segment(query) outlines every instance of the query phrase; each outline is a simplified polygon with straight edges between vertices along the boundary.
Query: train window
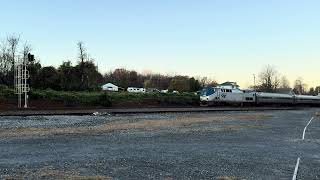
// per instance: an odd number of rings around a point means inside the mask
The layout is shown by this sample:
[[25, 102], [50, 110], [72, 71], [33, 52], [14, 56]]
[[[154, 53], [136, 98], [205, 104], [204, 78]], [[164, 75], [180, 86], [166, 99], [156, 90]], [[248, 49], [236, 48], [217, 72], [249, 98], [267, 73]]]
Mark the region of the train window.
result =
[[215, 90], [213, 88], [209, 87], [208, 89], [207, 87], [207, 96], [210, 95], [214, 94]]
[[215, 93], [215, 89], [211, 87], [206, 87], [208, 88], [203, 89], [201, 93], [201, 96], [207, 96], [211, 95]]

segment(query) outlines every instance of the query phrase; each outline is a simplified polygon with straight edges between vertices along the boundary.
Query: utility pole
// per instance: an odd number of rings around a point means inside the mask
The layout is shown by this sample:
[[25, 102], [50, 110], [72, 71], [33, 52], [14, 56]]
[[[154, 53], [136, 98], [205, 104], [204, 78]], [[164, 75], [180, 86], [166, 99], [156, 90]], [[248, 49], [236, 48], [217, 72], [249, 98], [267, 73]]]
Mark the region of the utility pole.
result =
[[23, 90], [25, 98], [24, 103], [25, 101], [24, 108], [27, 108], [28, 107], [27, 103], [28, 104], [27, 100], [28, 102], [27, 92], [29, 92], [29, 87], [27, 87], [27, 79], [29, 78], [29, 74], [27, 70], [28, 59], [27, 61], [26, 57], [24, 57], [23, 60], [23, 65], [24, 69], [23, 72], [24, 88], [23, 86], [24, 92]]
[[22, 84], [21, 78], [22, 80], [22, 74], [21, 63], [21, 59], [17, 58], [16, 57], [17, 61], [13, 63], [14, 65], [14, 84], [15, 94], [19, 95], [18, 96], [18, 108], [21, 108], [21, 100], [22, 88], [21, 84]]
[[33, 55], [29, 53], [28, 55], [23, 57], [22, 60], [18, 58], [17, 62], [13, 63], [15, 64], [14, 69], [14, 82], [15, 94], [19, 95], [18, 96], [18, 108], [21, 108], [22, 106], [22, 102], [21, 104], [22, 98], [22, 94], [24, 94], [24, 108], [28, 108], [28, 94], [27, 94], [30, 90], [29, 83], [28, 85], [27, 81], [30, 77], [29, 71], [27, 69], [28, 63], [34, 61], [34, 55]]
[[256, 88], [256, 78], [255, 74], [253, 74], [254, 82], [254, 91]]

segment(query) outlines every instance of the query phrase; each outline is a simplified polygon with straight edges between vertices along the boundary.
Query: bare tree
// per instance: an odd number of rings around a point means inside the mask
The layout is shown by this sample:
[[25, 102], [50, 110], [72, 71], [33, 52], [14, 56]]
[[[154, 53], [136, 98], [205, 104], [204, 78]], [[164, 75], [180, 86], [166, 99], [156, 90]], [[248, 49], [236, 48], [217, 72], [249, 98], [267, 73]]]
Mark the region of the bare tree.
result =
[[309, 90], [308, 94], [311, 95], [317, 95], [315, 92], [315, 88], [311, 87]]
[[286, 76], [283, 75], [281, 78], [280, 83], [280, 88], [290, 88], [290, 84], [289, 81]]
[[218, 83], [214, 78], [202, 77], [199, 76], [199, 77], [194, 78], [199, 82], [201, 87], [203, 88], [207, 86], [217, 86], [218, 84]]
[[274, 91], [278, 88], [280, 84], [279, 75], [277, 71], [274, 66], [268, 65], [260, 72], [259, 76], [260, 84], [259, 89], [263, 91], [269, 92], [273, 92]]
[[79, 41], [77, 45], [78, 45], [79, 53], [79, 57], [78, 57], [81, 63], [84, 63], [87, 57], [86, 48], [84, 47], [84, 43], [81, 41]]
[[7, 70], [9, 60], [8, 57], [8, 52], [7, 43], [6, 41], [2, 41], [0, 47], [0, 72], [2, 73], [6, 73], [8, 72], [8, 68]]
[[22, 54], [24, 58], [27, 58], [28, 54], [32, 51], [32, 49], [31, 45], [27, 42], [25, 42], [23, 46], [22, 53]]
[[201, 87], [205, 88], [204, 87], [208, 84], [208, 78], [206, 77], [199, 77], [199, 79]]
[[86, 48], [85, 50], [84, 43], [80, 41], [79, 41], [77, 45], [78, 45], [79, 53], [79, 57], [78, 57], [80, 61], [79, 63], [80, 65], [80, 72], [81, 80], [81, 84], [80, 86], [82, 90], [84, 87], [84, 64], [87, 57]]
[[16, 53], [18, 48], [18, 45], [20, 40], [20, 36], [14, 35], [12, 35], [8, 37], [7, 38], [9, 48], [10, 60], [12, 65], [12, 69], [14, 66]]
[[304, 83], [303, 81], [304, 81], [302, 77], [300, 77], [296, 79], [294, 85], [294, 89], [293, 91], [297, 94], [306, 94], [307, 84]]

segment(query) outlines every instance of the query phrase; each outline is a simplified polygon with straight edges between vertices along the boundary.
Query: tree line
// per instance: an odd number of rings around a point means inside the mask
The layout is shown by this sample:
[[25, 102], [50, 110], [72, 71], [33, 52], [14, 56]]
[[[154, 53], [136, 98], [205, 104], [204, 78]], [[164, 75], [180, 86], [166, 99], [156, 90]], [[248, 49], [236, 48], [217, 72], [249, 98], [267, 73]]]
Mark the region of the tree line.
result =
[[320, 86], [312, 87], [309, 89], [307, 89], [308, 86], [304, 81], [302, 77], [298, 77], [294, 82], [292, 88], [289, 81], [286, 77], [285, 75], [281, 75], [276, 69], [276, 68], [270, 65], [267, 65], [259, 74], [258, 84], [253, 86], [252, 88], [262, 92], [278, 92], [282, 90], [290, 90], [295, 94], [299, 94], [318, 95], [320, 92]]
[[[77, 42], [78, 56], [77, 61], [74, 65], [69, 61], [63, 61], [61, 65], [56, 68], [52, 66], [42, 66], [39, 60], [30, 63], [28, 68], [31, 76], [29, 80], [30, 87], [38, 89], [48, 89], [70, 91], [90, 91], [99, 90], [102, 85], [110, 82], [124, 89], [128, 87], [136, 87], [155, 88], [161, 90], [167, 89], [171, 91], [175, 90], [181, 92], [195, 92], [207, 86], [214, 86], [218, 84], [216, 81], [206, 77], [192, 77], [176, 75], [175, 76], [149, 73], [145, 74], [139, 73], [133, 70], [129, 70], [122, 68], [118, 69], [102, 74], [98, 70], [98, 68], [89, 54], [83, 42]], [[0, 41], [0, 84], [13, 87], [14, 64], [20, 59], [26, 57], [28, 53], [32, 51], [31, 45], [16, 35], [11, 35]], [[307, 89], [307, 85], [302, 78], [297, 78], [294, 83], [293, 87], [291, 87], [288, 79], [277, 71], [275, 67], [268, 65], [259, 73], [258, 80], [251, 88], [259, 91], [268, 92], [277, 92], [282, 89], [291, 89], [296, 94], [304, 94], [317, 95], [320, 91], [320, 86], [314, 87]]]
[[[99, 90], [102, 85], [110, 82], [124, 89], [128, 87], [136, 87], [155, 88], [160, 90], [167, 89], [170, 91], [176, 90], [180, 92], [194, 92], [199, 90], [208, 85], [216, 85], [217, 82], [206, 77], [192, 77], [175, 75], [175, 76], [156, 74], [145, 74], [139, 73], [133, 70], [129, 70], [122, 68], [118, 69], [102, 74], [98, 70], [98, 68], [94, 61], [90, 56], [83, 42], [78, 42], [77, 44], [78, 54], [77, 61], [74, 65], [69, 61], [63, 61], [61, 65], [57, 67], [49, 66], [42, 66], [39, 60], [29, 63], [28, 69], [30, 73], [29, 83], [32, 88], [39, 89], [48, 89], [70, 91], [92, 91]], [[20, 58], [25, 57], [28, 53], [32, 51], [31, 46], [26, 41], [21, 47], [21, 40], [20, 36], [12, 35], [1, 41], [0, 56], [0, 84], [13, 87], [14, 63]]]

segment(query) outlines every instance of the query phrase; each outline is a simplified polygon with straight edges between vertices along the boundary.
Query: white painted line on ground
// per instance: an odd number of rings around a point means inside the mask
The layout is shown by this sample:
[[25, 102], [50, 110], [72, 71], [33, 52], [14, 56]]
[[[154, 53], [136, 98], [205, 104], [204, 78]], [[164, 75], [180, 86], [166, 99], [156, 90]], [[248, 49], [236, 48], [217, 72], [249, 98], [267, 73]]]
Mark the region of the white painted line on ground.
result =
[[[294, 173], [292, 179], [292, 180], [296, 180], [297, 175], [300, 161], [300, 157], [298, 157], [295, 168]], [[314, 118], [313, 116], [309, 121], [305, 127], [303, 131], [302, 140], [306, 139], [305, 138], [305, 133], [307, 128]]]
[[296, 180], [297, 175], [298, 171], [299, 164], [300, 160], [300, 157], [298, 157], [297, 161], [294, 172], [292, 180]]
[[306, 139], [305, 138], [305, 133], [308, 126], [314, 118], [315, 117], [312, 117], [304, 129], [302, 137], [302, 140]]

